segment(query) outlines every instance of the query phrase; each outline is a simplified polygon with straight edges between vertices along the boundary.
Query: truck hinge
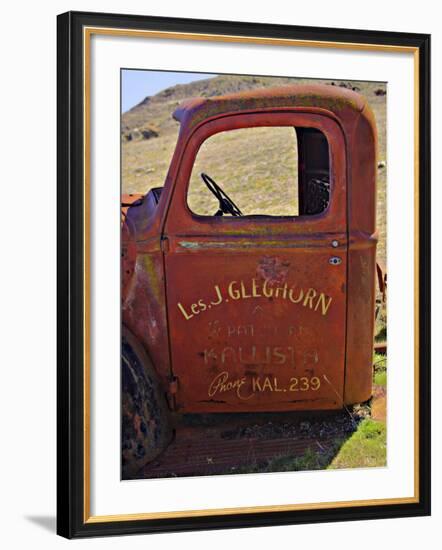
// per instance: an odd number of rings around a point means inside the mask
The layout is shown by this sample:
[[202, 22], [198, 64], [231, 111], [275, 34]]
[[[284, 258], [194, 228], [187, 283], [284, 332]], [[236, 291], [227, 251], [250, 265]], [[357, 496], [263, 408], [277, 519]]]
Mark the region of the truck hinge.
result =
[[177, 393], [178, 387], [178, 377], [174, 376], [171, 376], [169, 380], [169, 394], [173, 396], [174, 395]]
[[166, 397], [170, 410], [172, 411], [176, 410], [176, 396], [178, 388], [178, 378], [172, 375], [169, 379], [168, 392], [167, 390]]
[[168, 237], [164, 236], [161, 238], [160, 244], [162, 252], [166, 253], [169, 252], [170, 246]]

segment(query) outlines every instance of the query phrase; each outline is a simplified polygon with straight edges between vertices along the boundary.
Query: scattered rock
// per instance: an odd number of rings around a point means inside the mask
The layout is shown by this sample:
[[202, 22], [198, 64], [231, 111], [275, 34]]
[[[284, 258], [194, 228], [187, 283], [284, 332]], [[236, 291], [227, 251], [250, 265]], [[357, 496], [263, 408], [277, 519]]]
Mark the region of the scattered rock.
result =
[[[351, 82], [341, 82], [339, 85], [339, 87], [349, 89], [356, 92], [360, 91], [360, 88], [358, 86], [354, 86]], [[335, 85], [334, 83], [331, 85]]]
[[159, 130], [155, 127], [146, 125], [140, 128], [133, 128], [122, 133], [127, 142], [136, 141], [147, 140], [153, 138], [159, 137]]

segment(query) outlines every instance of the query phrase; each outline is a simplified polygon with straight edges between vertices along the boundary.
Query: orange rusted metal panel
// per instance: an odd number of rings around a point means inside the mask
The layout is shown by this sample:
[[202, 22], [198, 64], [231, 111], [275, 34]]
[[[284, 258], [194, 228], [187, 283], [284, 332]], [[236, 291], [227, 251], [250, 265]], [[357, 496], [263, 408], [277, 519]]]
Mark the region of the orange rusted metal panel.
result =
[[[337, 87], [314, 85], [273, 88], [187, 102], [173, 114], [181, 124], [179, 138], [164, 187], [151, 193], [128, 208], [122, 230], [123, 252], [123, 282], [122, 297], [123, 323], [137, 338], [148, 353], [172, 405], [179, 412], [265, 411], [331, 409], [367, 399], [371, 394], [375, 280], [376, 131], [373, 118], [363, 96]], [[317, 140], [328, 152], [330, 200], [323, 212], [295, 217], [244, 216], [195, 216], [186, 205], [187, 188], [197, 152], [204, 141], [216, 133], [255, 126], [289, 126], [297, 129], [301, 190], [314, 171], [305, 153]], [[307, 213], [309, 199], [303, 195], [300, 199]]]

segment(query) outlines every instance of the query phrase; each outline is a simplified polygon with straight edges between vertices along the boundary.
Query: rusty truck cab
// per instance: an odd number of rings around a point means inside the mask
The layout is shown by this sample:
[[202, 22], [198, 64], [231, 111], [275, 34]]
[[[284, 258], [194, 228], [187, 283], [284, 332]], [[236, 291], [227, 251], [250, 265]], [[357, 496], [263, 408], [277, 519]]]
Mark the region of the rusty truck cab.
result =
[[[148, 193], [127, 210], [123, 234], [123, 332], [146, 354], [167, 397], [169, 407], [181, 412], [240, 412], [333, 409], [368, 399], [371, 395], [375, 286], [376, 131], [373, 116], [364, 98], [348, 90], [330, 86], [310, 85], [254, 90], [221, 97], [192, 99], [179, 106], [173, 115], [180, 124], [179, 136], [164, 187]], [[297, 148], [297, 164], [289, 164], [297, 183], [294, 211], [284, 203], [280, 214], [261, 210], [256, 188], [252, 198], [258, 206], [243, 210], [238, 189], [246, 190], [251, 176], [242, 174], [242, 185], [235, 181], [235, 171], [224, 177], [230, 162], [238, 162], [238, 179], [242, 151], [235, 149], [235, 132], [279, 128], [285, 135], [269, 153], [251, 147], [257, 163], [266, 169], [266, 155], [277, 156], [282, 147]], [[216, 136], [223, 136], [231, 151], [219, 161], [216, 175], [197, 157]], [[212, 212], [198, 211], [201, 196], [214, 194], [216, 207]], [[204, 185], [191, 196], [190, 183], [201, 167]], [[274, 190], [270, 202], [289, 202]], [[283, 157], [275, 167], [275, 172], [288, 169]], [[261, 136], [259, 143], [267, 145], [270, 139]]]

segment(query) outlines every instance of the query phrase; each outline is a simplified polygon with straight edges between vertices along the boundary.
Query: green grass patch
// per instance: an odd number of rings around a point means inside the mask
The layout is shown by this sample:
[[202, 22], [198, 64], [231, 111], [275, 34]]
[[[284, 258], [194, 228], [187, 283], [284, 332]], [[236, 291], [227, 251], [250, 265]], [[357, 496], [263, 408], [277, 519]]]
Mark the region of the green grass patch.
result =
[[376, 351], [373, 355], [373, 363], [375, 370], [375, 371], [386, 370], [387, 364], [387, 356], [384, 354], [376, 353]]
[[288, 455], [280, 455], [259, 463], [255, 461], [236, 467], [232, 467], [222, 473], [233, 473], [237, 474], [254, 473], [284, 472], [297, 471], [301, 471], [322, 470], [326, 468], [337, 452], [342, 444], [343, 438], [336, 438], [333, 444], [328, 444], [327, 448], [323, 448], [323, 450], [308, 448], [303, 455], [296, 457]]
[[[378, 320], [376, 324], [377, 326], [377, 331], [375, 335], [375, 341], [378, 342], [383, 342], [387, 340], [387, 335], [386, 316], [384, 312], [384, 315], [381, 315], [381, 319]], [[383, 309], [385, 309], [385, 306], [383, 306]]]
[[387, 382], [387, 356], [378, 353], [374, 353], [373, 357], [374, 375], [374, 379], [373, 377], [374, 384], [382, 386], [386, 386]]
[[294, 457], [284, 456], [276, 457], [269, 461], [264, 470], [261, 471], [271, 472], [317, 470], [325, 469], [342, 442], [341, 440], [335, 442], [335, 444], [322, 452], [315, 451], [310, 448], [309, 447], [301, 457]]
[[379, 372], [375, 372], [374, 379], [374, 383], [377, 385], [382, 386], [386, 386], [387, 382], [387, 375], [386, 371], [383, 371]]
[[344, 444], [329, 466], [327, 467], [331, 469], [366, 467], [381, 467], [386, 465], [386, 427], [385, 423], [372, 420], [373, 419], [365, 419], [360, 424], [357, 430]]

